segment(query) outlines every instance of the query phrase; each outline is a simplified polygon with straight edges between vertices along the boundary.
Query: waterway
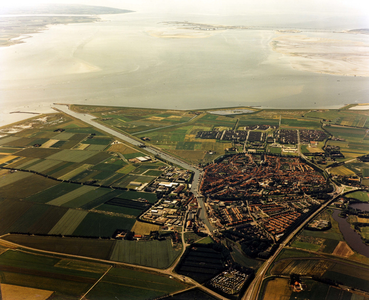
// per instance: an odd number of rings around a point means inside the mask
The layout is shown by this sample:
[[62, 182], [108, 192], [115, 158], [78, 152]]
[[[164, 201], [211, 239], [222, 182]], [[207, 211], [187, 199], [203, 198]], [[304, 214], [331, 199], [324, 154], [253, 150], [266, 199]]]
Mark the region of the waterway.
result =
[[[236, 12], [232, 15], [187, 13], [151, 13], [137, 10], [133, 13], [101, 16], [101, 22], [49, 26], [47, 30], [33, 34], [21, 44], [0, 48], [0, 126], [28, 116], [24, 114], [8, 114], [14, 111], [48, 112], [53, 102], [177, 109], [195, 109], [249, 106], [258, 106], [268, 108], [337, 108], [347, 103], [366, 103], [369, 90], [369, 77], [323, 74], [295, 68], [297, 58], [274, 51], [270, 42], [281, 36], [295, 36], [297, 33], [280, 33], [279, 28], [301, 28], [306, 31], [299, 33], [304, 38], [313, 37], [319, 39], [341, 41], [348, 40], [359, 45], [369, 45], [368, 35], [335, 33], [331, 29], [339, 30], [366, 27], [356, 23], [344, 24], [340, 22], [311, 23], [312, 19], [307, 16], [297, 19], [294, 13], [287, 18], [277, 18], [273, 15], [261, 16], [240, 15]], [[210, 31], [185, 29], [181, 26], [169, 22], [184, 21], [206, 24], [255, 26], [249, 29], [218, 30]], [[307, 32], [306, 30], [327, 30], [323, 32]], [[318, 61], [310, 58], [309, 63]]]
[[362, 241], [361, 236], [352, 229], [346, 219], [344, 218], [339, 217], [340, 211], [338, 210], [334, 210], [333, 215], [334, 220], [338, 222], [340, 231], [341, 231], [345, 240], [350, 247], [355, 251], [367, 257], [369, 257], [369, 246], [365, 245], [366, 244]]
[[354, 203], [349, 205], [351, 206], [349, 207], [356, 209], [358, 209], [362, 211], [369, 211], [369, 203]]

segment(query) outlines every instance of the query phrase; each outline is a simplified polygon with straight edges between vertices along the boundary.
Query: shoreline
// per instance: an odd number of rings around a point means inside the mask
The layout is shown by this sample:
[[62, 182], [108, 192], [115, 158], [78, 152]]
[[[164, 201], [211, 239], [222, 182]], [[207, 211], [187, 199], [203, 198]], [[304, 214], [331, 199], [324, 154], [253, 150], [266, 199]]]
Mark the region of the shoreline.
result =
[[[27, 109], [23, 110], [19, 108], [15, 110], [0, 113], [0, 129], [20, 122], [25, 121], [34, 117], [48, 114], [52, 114], [56, 112], [54, 106], [59, 105], [71, 106], [72, 105], [90, 106], [111, 107], [122, 107], [142, 109], [172, 110], [174, 108], [155, 108], [145, 107], [127, 106], [107, 105], [99, 104], [67, 103], [61, 103], [50, 103], [50, 106], [44, 106], [40, 108], [35, 108], [30, 111], [30, 109], [27, 105]], [[335, 108], [329, 107], [310, 108], [292, 109], [274, 108], [270, 107], [258, 106], [245, 106], [208, 108], [202, 109], [174, 109], [180, 111], [203, 111], [214, 114], [214, 111], [226, 111], [249, 110], [253, 112], [243, 113], [246, 114], [252, 114], [259, 111], [264, 110], [291, 110], [295, 111], [302, 110], [319, 110], [338, 109], [342, 109], [348, 105], [348, 104], [335, 105]], [[356, 105], [352, 107], [358, 107], [366, 105], [362, 103], [354, 104], [349, 104], [350, 105]], [[234, 114], [226, 114], [235, 116], [239, 115], [239, 113]], [[367, 109], [369, 110], [369, 106]]]

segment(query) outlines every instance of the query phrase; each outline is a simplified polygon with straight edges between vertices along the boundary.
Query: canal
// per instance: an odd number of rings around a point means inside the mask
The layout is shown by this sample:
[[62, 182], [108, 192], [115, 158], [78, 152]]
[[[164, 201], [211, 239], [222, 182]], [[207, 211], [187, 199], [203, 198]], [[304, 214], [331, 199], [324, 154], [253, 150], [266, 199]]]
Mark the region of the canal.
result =
[[334, 210], [333, 215], [334, 220], [338, 222], [340, 231], [341, 231], [345, 240], [350, 247], [355, 251], [369, 258], [369, 246], [366, 245], [361, 238], [361, 236], [352, 229], [346, 219], [344, 218], [339, 217], [339, 215], [341, 211], [339, 210]]

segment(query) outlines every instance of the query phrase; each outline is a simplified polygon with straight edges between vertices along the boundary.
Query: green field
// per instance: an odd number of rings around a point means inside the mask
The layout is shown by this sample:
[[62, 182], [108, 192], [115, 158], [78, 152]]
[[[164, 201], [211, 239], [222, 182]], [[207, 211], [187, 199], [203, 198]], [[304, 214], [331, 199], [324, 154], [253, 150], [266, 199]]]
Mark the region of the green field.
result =
[[308, 252], [291, 249], [283, 249], [280, 253], [275, 261], [277, 262], [277, 261], [288, 258], [293, 258], [310, 257], [319, 257], [316, 255]]
[[110, 258], [111, 260], [151, 267], [163, 269], [169, 267], [179, 255], [181, 252], [181, 250], [174, 250], [170, 240], [160, 241], [142, 241], [138, 242], [132, 241], [126, 241], [117, 241], [111, 256]]
[[22, 216], [27, 213], [27, 212], [33, 205], [33, 203], [18, 201], [20, 200], [13, 200], [7, 199], [5, 200], [1, 200], [0, 205], [0, 234], [3, 234], [8, 233], [10, 228], [20, 220], [21, 220]]
[[96, 188], [98, 189], [93, 189], [87, 192], [80, 196], [73, 199], [62, 205], [63, 206], [73, 208], [79, 208], [84, 206], [91, 202], [92, 202], [110, 192], [110, 189], [104, 188]]
[[361, 191], [357, 191], [345, 195], [345, 197], [350, 198], [354, 198], [360, 201], [365, 202], [369, 202], [369, 196], [368, 192]]
[[15, 172], [17, 173], [13, 173], [6, 176], [3, 176], [1, 177], [0, 186], [1, 187], [14, 183], [18, 181], [29, 177], [33, 175], [31, 173], [21, 172]]
[[102, 204], [94, 209], [108, 212], [118, 213], [122, 214], [127, 215], [138, 217], [142, 212], [142, 210], [118, 206], [106, 204]]
[[339, 240], [330, 239], [326, 239], [324, 242], [324, 246], [322, 250], [323, 254], [324, 253], [332, 254], [334, 251], [339, 242]]
[[92, 157], [98, 153], [98, 151], [91, 151], [71, 150], [65, 149], [65, 150], [58, 151], [60, 152], [54, 154], [47, 157], [49, 159], [63, 161], [74, 162], [78, 162], [76, 163], [82, 162]]
[[317, 231], [303, 230], [301, 233], [301, 235], [309, 236], [318, 238], [322, 238], [326, 239], [327, 238], [337, 240], [339, 241], [344, 239], [343, 238], [342, 235], [338, 232], [331, 228], [332, 229], [330, 229], [326, 231]]
[[320, 249], [320, 245], [317, 245], [305, 242], [298, 241], [294, 241], [291, 245], [293, 247], [304, 249], [306, 250], [317, 251]]
[[119, 196], [123, 191], [118, 190], [114, 190], [112, 191], [108, 190], [108, 193], [107, 193], [96, 198], [88, 202], [80, 207], [80, 208], [88, 210], [94, 208], [95, 208], [104, 203], [115, 197]]
[[23, 173], [27, 175], [31, 175], [5, 186], [0, 187], [0, 194], [3, 198], [16, 200], [21, 199], [25, 199], [43, 190], [50, 188], [54, 186], [59, 183], [54, 180], [30, 173]]
[[[35, 234], [47, 234], [67, 211], [68, 210], [67, 208], [55, 207], [45, 205], [48, 209], [42, 214], [37, 218], [33, 219], [33, 224], [29, 226], [29, 227], [25, 233], [31, 233], [31, 232]], [[28, 218], [29, 213], [28, 212], [23, 215], [21, 219], [18, 219], [17, 223], [30, 222]]]
[[281, 125], [282, 128], [287, 126], [288, 127], [302, 128], [311, 129], [317, 129], [321, 127], [321, 125], [319, 121], [312, 121], [301, 119], [288, 119], [282, 118]]
[[89, 257], [101, 259], [109, 260], [111, 253], [116, 241], [107, 239], [92, 239], [78, 238], [74, 237], [72, 238], [68, 237], [60, 238], [62, 237], [42, 236], [16, 235], [10, 235], [3, 238], [3, 239], [14, 243], [33, 248], [43, 250], [55, 252]]
[[136, 221], [135, 218], [127, 218], [115, 216], [108, 215], [101, 213], [91, 213], [90, 211], [87, 215], [79, 225], [73, 233], [73, 235], [77, 236], [81, 236], [104, 237], [112, 237], [113, 233], [118, 229], [125, 230], [130, 230]]
[[72, 235], [73, 233], [79, 225], [84, 219], [87, 215], [88, 213], [87, 211], [83, 211], [71, 209], [70, 208], [63, 216], [55, 225], [49, 232], [48, 234], [53, 235]]
[[84, 185], [68, 193], [62, 195], [48, 202], [46, 204], [60, 206], [69, 202], [70, 201], [74, 200], [75, 198], [80, 197], [89, 192], [97, 189], [97, 187]]
[[365, 239], [368, 240], [369, 238], [369, 227], [360, 227], [360, 234], [364, 240]]
[[59, 183], [58, 184], [54, 186], [39, 192], [39, 193], [33, 195], [29, 197], [25, 200], [33, 202], [45, 203], [62, 196], [77, 189], [81, 187], [79, 184]]
[[[44, 216], [49, 209], [50, 207], [46, 205], [40, 204], [35, 204], [28, 209], [8, 230], [10, 232], [19, 232], [26, 233], [30, 231], [31, 226], [37, 222], [38, 220], [42, 220], [42, 216]], [[0, 206], [2, 208], [1, 203]]]
[[164, 276], [157, 273], [152, 273], [126, 268], [112, 268], [109, 272], [94, 288], [88, 295], [88, 299], [94, 300], [109, 299], [115, 300], [122, 295], [129, 295], [129, 299], [136, 300], [152, 299], [182, 290], [189, 286], [175, 279], [171, 279], [167, 276]]

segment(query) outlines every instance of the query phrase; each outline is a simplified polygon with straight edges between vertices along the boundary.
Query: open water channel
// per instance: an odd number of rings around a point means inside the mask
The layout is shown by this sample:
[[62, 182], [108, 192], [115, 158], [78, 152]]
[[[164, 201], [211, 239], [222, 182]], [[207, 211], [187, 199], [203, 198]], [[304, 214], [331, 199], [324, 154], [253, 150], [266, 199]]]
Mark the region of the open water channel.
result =
[[[350, 247], [355, 251], [367, 257], [369, 257], [369, 246], [366, 245], [361, 238], [361, 236], [352, 229], [346, 219], [344, 218], [339, 217], [340, 211], [341, 210], [334, 210], [333, 215], [334, 220], [338, 222], [340, 231], [341, 231], [345, 240]], [[364, 205], [362, 204], [355, 204], [358, 205]], [[360, 207], [356, 207], [354, 208], [358, 208]]]

